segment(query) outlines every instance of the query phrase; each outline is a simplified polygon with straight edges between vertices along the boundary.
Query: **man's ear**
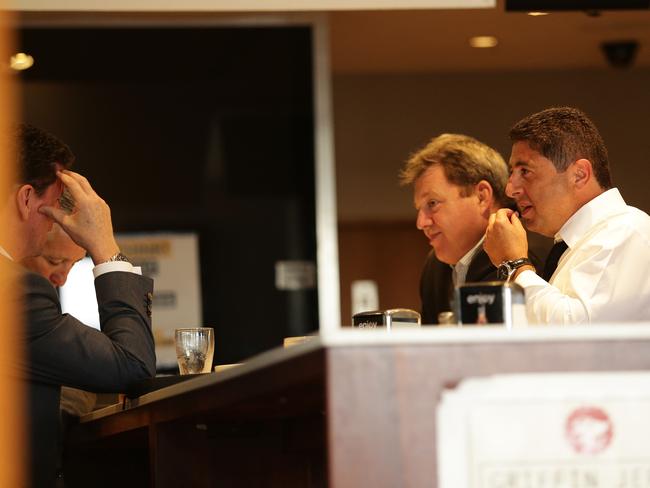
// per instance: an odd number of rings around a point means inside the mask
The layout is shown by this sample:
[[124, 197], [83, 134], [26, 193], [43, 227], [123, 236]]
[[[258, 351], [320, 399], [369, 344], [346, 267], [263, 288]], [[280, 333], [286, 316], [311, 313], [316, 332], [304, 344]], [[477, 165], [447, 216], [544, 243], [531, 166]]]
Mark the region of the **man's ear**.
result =
[[479, 203], [482, 207], [491, 208], [492, 204], [494, 200], [493, 195], [494, 197], [492, 186], [486, 180], [482, 180], [476, 184], [475, 189], [476, 196], [478, 197]]
[[37, 196], [34, 187], [28, 184], [26, 184], [19, 187], [15, 196], [18, 213], [21, 219], [25, 221], [29, 218], [31, 212], [37, 211], [35, 205]]
[[593, 170], [591, 162], [588, 160], [583, 158], [575, 161], [571, 166], [571, 180], [577, 189], [581, 189], [585, 187], [591, 180], [593, 176]]

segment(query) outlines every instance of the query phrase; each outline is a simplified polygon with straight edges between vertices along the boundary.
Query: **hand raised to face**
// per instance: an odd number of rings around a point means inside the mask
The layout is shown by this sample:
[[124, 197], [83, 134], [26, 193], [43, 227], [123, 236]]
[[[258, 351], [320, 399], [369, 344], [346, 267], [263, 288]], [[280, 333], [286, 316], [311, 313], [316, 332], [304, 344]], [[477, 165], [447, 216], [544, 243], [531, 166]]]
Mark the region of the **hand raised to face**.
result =
[[87, 250], [95, 264], [103, 263], [119, 251], [113, 232], [110, 208], [106, 203], [94, 190], [86, 178], [79, 174], [68, 170], [56, 172], [58, 177], [68, 190], [75, 202], [75, 206], [71, 214], [61, 209], [49, 206], [42, 206], [39, 211], [55, 220], [77, 244]]
[[524, 257], [528, 257], [528, 245], [526, 232], [519, 218], [517, 213], [510, 209], [501, 209], [490, 215], [488, 226], [486, 230], [485, 238], [483, 246], [491, 261], [496, 267], [504, 261], [518, 259]]

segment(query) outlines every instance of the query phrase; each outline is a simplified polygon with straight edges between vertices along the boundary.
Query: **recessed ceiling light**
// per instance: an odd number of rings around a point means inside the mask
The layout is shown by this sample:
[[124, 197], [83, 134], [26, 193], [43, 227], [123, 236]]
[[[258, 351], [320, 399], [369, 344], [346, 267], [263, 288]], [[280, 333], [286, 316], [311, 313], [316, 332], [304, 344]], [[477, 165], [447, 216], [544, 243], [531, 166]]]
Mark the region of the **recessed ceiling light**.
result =
[[20, 71], [25, 70], [29, 68], [34, 64], [34, 60], [32, 56], [25, 53], [18, 53], [10, 57], [10, 67], [16, 71]]
[[528, 12], [527, 15], [535, 17], [540, 16], [544, 16], [549, 15], [549, 12], [535, 11], [530, 11], [532, 12]]
[[498, 43], [498, 39], [493, 36], [475, 36], [471, 38], [470, 37], [469, 42], [470, 46], [476, 48], [490, 48], [495, 47]]

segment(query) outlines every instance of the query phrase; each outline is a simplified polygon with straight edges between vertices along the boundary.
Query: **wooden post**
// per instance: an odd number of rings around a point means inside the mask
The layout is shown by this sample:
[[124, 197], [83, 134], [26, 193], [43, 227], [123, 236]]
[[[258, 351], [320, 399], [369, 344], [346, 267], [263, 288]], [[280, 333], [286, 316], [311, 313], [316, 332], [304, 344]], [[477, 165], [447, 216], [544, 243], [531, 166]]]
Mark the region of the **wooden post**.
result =
[[[16, 376], [16, 364], [22, 352], [20, 348], [20, 334], [22, 326], [14, 297], [20, 291], [10, 286], [2, 286], [0, 296], [0, 413], [0, 486], [17, 487], [25, 485], [26, 433], [24, 427], [23, 417], [25, 408], [24, 391]], [[16, 100], [17, 92], [14, 79], [8, 66], [14, 48], [13, 35], [10, 29], [11, 14], [3, 10], [0, 4], [0, 108], [0, 133], [7, 134], [8, 128], [16, 119]], [[4, 206], [14, 180], [14, 161], [12, 148], [6, 146], [6, 137], [1, 137], [4, 143], [0, 144], [0, 205]], [[0, 285], [4, 285], [9, 279], [5, 269], [0, 266]], [[6, 242], [6, 226], [0, 221], [0, 242]]]

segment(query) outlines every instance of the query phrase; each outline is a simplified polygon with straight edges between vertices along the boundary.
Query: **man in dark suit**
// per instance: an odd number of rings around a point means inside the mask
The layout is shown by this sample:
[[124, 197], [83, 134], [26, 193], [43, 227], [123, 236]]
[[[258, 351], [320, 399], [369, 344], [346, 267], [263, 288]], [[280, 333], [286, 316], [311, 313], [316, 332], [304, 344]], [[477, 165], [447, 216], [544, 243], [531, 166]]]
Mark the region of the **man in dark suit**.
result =
[[414, 204], [418, 213], [416, 225], [425, 235], [433, 248], [427, 259], [422, 273], [420, 287], [422, 306], [422, 324], [438, 323], [441, 312], [453, 311], [452, 303], [454, 287], [470, 281], [488, 281], [497, 279], [496, 270], [483, 249], [482, 245], [490, 214], [512, 203], [505, 195], [505, 188], [508, 178], [508, 166], [498, 152], [469, 136], [454, 134], [442, 134], [432, 140], [408, 160], [401, 174], [402, 184], [412, 184], [414, 188]]
[[[423, 268], [420, 281], [420, 287], [422, 323], [426, 324], [439, 323], [440, 313], [449, 312], [453, 310], [454, 289], [452, 276], [453, 268], [448, 264], [442, 262], [437, 259], [433, 249], [428, 255]], [[481, 282], [498, 280], [496, 267], [492, 265], [486, 253], [481, 248], [472, 259], [464, 282]]]
[[[72, 164], [73, 156], [67, 146], [49, 133], [24, 124], [18, 129], [16, 140], [19, 164], [19, 179], [0, 211], [6, 237], [0, 244], [0, 263], [3, 273], [2, 292], [8, 292], [23, 284], [22, 302], [24, 309], [24, 330], [25, 358], [18, 371], [27, 380], [28, 400], [29, 454], [31, 485], [37, 487], [55, 486], [56, 466], [60, 448], [59, 400], [61, 385], [101, 392], [124, 391], [133, 383], [155, 375], [155, 356], [151, 324], [151, 306], [152, 280], [141, 276], [121, 253], [114, 238], [109, 207], [96, 193], [84, 177], [67, 169]], [[86, 326], [71, 316], [62, 313], [55, 289], [43, 276], [22, 269], [17, 263], [27, 257], [41, 254], [49, 232], [55, 220], [76, 243], [87, 251], [94, 263], [95, 284], [101, 320], [101, 332]], [[71, 214], [58, 207], [65, 186], [76, 204]]]
[[[58, 224], [53, 224], [42, 253], [40, 256], [31, 256], [22, 260], [21, 264], [29, 270], [44, 276], [56, 288], [64, 286], [67, 280], [68, 275], [75, 264], [86, 256], [86, 251], [75, 243]], [[80, 416], [93, 410], [97, 400], [97, 394], [64, 386], [61, 390], [61, 409], [65, 432], [65, 425]]]

